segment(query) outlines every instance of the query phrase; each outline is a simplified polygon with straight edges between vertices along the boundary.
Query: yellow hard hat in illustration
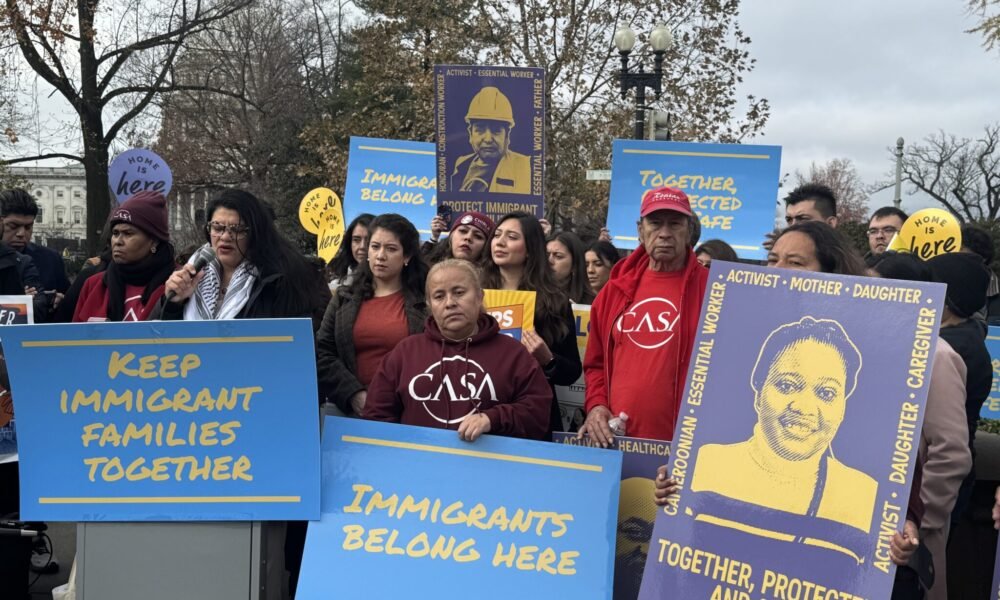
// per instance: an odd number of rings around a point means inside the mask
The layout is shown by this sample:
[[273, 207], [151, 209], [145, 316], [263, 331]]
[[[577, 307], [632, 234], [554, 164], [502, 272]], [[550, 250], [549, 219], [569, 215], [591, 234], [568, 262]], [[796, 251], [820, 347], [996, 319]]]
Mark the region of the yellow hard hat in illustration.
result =
[[483, 87], [474, 97], [470, 103], [465, 120], [467, 124], [472, 120], [491, 120], [505, 122], [514, 127], [512, 106], [507, 97], [496, 87]]

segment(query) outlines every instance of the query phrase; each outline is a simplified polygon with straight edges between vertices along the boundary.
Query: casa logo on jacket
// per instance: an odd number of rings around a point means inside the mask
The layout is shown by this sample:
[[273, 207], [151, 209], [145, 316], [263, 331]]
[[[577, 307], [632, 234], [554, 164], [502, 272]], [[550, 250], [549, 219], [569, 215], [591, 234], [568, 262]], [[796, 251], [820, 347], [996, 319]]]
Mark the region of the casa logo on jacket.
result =
[[[410, 397], [422, 403], [423, 407], [432, 418], [443, 424], [452, 424], [460, 422], [475, 409], [475, 403], [481, 401], [497, 402], [496, 390], [491, 375], [478, 363], [463, 356], [454, 356], [445, 358], [430, 365], [421, 373], [413, 377], [409, 382], [408, 389]], [[469, 402], [467, 406], [455, 407], [453, 403]]]
[[679, 310], [672, 302], [664, 298], [652, 297], [633, 304], [617, 321], [616, 328], [619, 333], [625, 336], [638, 347], [645, 349], [654, 349], [662, 347], [671, 341], [674, 336], [674, 329], [679, 319]]

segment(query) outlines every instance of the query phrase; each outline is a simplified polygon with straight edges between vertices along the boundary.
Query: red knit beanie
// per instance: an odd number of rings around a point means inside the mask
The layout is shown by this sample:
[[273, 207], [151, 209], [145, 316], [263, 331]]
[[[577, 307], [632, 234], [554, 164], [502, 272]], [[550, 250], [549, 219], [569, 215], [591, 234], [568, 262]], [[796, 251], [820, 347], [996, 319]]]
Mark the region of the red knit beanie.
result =
[[118, 223], [125, 223], [133, 225], [159, 241], [169, 241], [170, 236], [168, 222], [168, 216], [165, 197], [159, 192], [151, 191], [140, 191], [126, 199], [120, 206], [113, 210], [108, 222], [112, 226]]

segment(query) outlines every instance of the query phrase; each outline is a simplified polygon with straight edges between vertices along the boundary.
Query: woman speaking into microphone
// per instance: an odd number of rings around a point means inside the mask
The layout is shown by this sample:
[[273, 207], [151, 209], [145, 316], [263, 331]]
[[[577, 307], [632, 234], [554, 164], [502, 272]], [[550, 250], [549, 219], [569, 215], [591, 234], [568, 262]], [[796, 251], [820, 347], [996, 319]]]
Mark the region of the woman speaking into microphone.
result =
[[174, 272], [166, 282], [166, 296], [163, 301], [162, 318], [166, 320], [224, 320], [228, 319], [309, 317], [329, 300], [329, 290], [307, 262], [276, 229], [272, 217], [261, 201], [251, 194], [238, 190], [225, 190], [209, 203], [206, 230], [207, 244], [216, 254], [199, 272], [193, 264], [202, 255], [201, 251], [194, 253], [188, 264]]

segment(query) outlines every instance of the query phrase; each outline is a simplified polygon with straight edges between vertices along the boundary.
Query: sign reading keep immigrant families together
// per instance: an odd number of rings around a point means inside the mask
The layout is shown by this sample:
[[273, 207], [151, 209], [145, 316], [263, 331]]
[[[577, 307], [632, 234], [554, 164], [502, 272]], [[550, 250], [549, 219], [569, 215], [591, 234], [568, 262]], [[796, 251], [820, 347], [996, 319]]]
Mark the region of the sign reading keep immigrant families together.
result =
[[26, 520], [89, 521], [306, 520], [319, 517], [319, 430], [311, 322], [307, 319], [255, 319], [226, 321], [69, 324], [4, 328], [3, 347], [17, 403], [18, 442], [21, 464], [21, 517]]
[[642, 585], [642, 600], [660, 599], [682, 589], [686, 599], [815, 597], [888, 598], [896, 570], [889, 557], [889, 541], [905, 519], [944, 295], [944, 286], [761, 268], [713, 261], [672, 448], [670, 474], [681, 482], [681, 490], [657, 515]]

